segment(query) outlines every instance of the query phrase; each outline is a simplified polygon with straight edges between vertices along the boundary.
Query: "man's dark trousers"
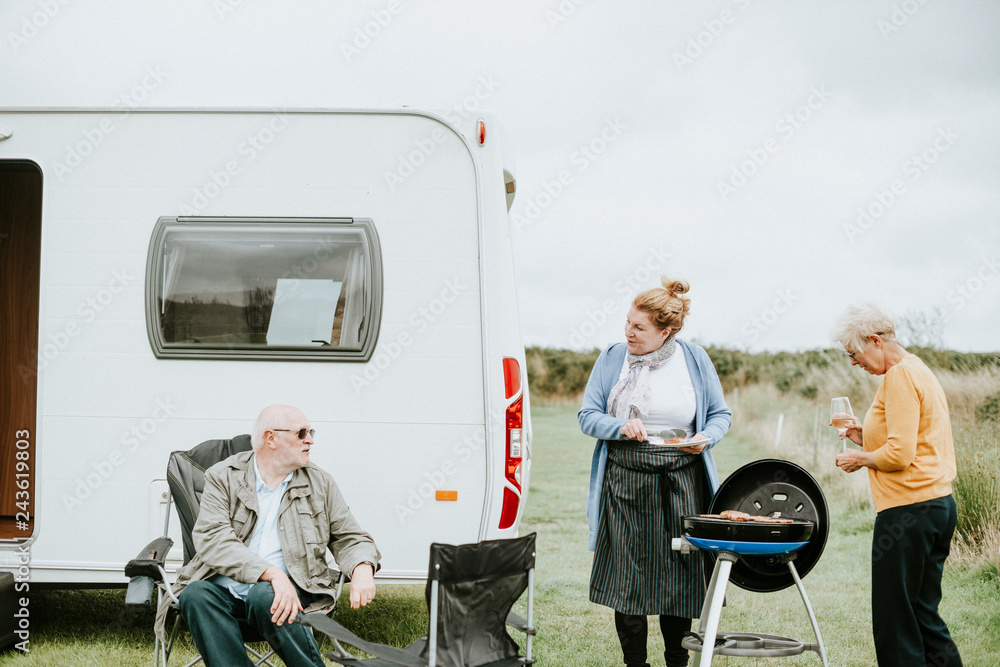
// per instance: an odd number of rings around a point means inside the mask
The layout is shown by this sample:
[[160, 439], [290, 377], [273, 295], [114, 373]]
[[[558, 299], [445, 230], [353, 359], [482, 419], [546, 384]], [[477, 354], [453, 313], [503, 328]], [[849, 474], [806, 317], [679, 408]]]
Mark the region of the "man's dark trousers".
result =
[[245, 601], [235, 598], [229, 590], [209, 581], [195, 581], [184, 588], [179, 597], [181, 613], [190, 630], [193, 639], [207, 667], [253, 667], [243, 645], [239, 622], [243, 620], [263, 637], [289, 667], [322, 667], [324, 664], [312, 634], [306, 626], [285, 621], [280, 627], [272, 623], [270, 608], [273, 602], [273, 588], [269, 582], [259, 582], [252, 587]]

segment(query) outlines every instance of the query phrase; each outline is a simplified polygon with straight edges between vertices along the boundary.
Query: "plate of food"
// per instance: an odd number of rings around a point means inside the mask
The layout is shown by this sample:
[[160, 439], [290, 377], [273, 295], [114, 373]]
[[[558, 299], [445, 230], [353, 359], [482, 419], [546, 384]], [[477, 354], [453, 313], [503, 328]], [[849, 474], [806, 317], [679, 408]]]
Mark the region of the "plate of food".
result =
[[707, 437], [700, 434], [687, 438], [686, 433], [683, 429], [665, 429], [658, 432], [647, 432], [648, 442], [658, 446], [679, 448], [699, 445], [708, 443]]

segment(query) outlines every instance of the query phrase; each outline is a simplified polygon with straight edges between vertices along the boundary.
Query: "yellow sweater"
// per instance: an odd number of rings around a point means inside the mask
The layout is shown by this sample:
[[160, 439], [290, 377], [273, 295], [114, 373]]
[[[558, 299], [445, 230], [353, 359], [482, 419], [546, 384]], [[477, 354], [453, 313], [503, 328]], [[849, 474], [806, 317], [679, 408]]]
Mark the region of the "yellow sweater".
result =
[[956, 465], [948, 406], [942, 387], [930, 369], [916, 355], [906, 354], [902, 360], [888, 370], [864, 421], [863, 444], [865, 451], [873, 453], [876, 469], [869, 469], [870, 484], [877, 511], [947, 496], [952, 493], [951, 482], [956, 477]]

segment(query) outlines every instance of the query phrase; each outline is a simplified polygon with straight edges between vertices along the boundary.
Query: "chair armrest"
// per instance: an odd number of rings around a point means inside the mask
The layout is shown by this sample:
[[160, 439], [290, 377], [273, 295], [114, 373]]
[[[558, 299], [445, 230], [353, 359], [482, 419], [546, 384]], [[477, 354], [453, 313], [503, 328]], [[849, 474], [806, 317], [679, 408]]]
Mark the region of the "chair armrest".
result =
[[160, 537], [155, 539], [139, 552], [137, 557], [128, 562], [125, 568], [125, 575], [130, 578], [145, 576], [157, 582], [163, 581], [162, 573], [168, 552], [173, 547], [173, 540], [167, 537]]
[[339, 607], [340, 599], [343, 589], [344, 583], [350, 580], [348, 576], [342, 572], [338, 572], [338, 576], [334, 596], [334, 604], [332, 613], [337, 611]]
[[511, 611], [506, 618], [506, 624], [525, 633], [527, 635], [537, 635], [537, 629], [529, 625], [526, 619]]
[[398, 665], [402, 667], [426, 667], [427, 662], [418, 656], [393, 647], [368, 642], [362, 639], [329, 617], [319, 613], [312, 613], [298, 615], [295, 622], [308, 626], [330, 637], [339, 650], [337, 654], [329, 653], [325, 656], [334, 660], [344, 657], [354, 658], [339, 647], [339, 640], [347, 643], [382, 660], [384, 664]]

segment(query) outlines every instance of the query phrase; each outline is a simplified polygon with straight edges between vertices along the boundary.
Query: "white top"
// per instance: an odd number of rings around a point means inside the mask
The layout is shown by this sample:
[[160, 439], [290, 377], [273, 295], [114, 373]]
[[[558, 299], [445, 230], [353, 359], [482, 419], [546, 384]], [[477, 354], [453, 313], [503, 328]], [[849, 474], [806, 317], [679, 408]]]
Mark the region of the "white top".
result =
[[[272, 490], [264, 483], [256, 462], [256, 456], [252, 457], [256, 478], [256, 493], [259, 509], [258, 519], [249, 545], [249, 549], [286, 573], [288, 573], [280, 543], [277, 525], [278, 512], [284, 493], [293, 473], [289, 473], [282, 481], [277, 488]], [[218, 575], [211, 581], [226, 588], [238, 599], [245, 600], [254, 583], [241, 583], [223, 575]]]
[[696, 408], [695, 390], [689, 372], [683, 347], [678, 345], [673, 355], [663, 366], [649, 373], [650, 391], [650, 404], [646, 427], [647, 431], [657, 431], [667, 428], [685, 429], [687, 439], [694, 435]]

